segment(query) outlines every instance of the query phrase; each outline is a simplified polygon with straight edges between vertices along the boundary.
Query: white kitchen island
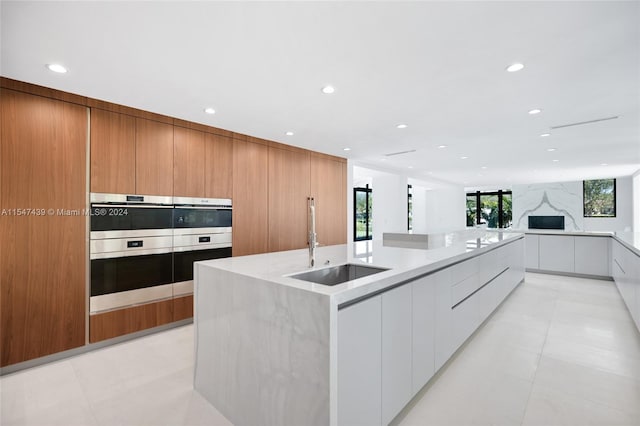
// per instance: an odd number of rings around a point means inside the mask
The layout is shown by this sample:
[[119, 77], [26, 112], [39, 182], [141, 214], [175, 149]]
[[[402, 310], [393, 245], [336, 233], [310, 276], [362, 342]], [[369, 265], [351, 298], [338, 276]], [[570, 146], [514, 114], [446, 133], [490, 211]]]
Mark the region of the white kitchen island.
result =
[[235, 425], [365, 425], [388, 424], [476, 329], [524, 278], [524, 234], [473, 230], [435, 236], [422, 248], [385, 246], [382, 241], [367, 241], [317, 248], [315, 271], [347, 263], [386, 269], [381, 272], [331, 286], [295, 279], [290, 276], [308, 270], [308, 249], [198, 262], [195, 267], [195, 303], [196, 361], [194, 387]]

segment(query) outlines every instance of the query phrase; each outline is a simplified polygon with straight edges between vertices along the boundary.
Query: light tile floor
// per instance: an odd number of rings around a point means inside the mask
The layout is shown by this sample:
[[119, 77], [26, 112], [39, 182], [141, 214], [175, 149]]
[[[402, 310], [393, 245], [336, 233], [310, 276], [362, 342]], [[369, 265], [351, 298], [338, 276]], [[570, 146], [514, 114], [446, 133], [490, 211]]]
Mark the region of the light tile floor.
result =
[[[403, 413], [393, 422], [400, 425], [532, 425], [541, 426], [564, 425], [640, 425], [640, 336], [612, 282], [527, 273], [526, 279]], [[0, 381], [0, 425], [172, 425], [229, 425], [228, 421], [192, 389], [193, 365], [193, 326], [185, 326], [2, 377]]]

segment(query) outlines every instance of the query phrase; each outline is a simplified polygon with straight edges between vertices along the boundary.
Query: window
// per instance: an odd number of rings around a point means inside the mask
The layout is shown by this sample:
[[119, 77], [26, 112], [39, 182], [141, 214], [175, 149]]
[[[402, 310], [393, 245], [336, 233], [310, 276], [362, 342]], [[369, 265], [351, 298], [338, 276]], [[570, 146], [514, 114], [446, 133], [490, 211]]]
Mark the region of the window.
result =
[[367, 240], [372, 240], [372, 235], [371, 213], [372, 205], [372, 190], [367, 184], [365, 188], [354, 188], [354, 241]]
[[616, 179], [600, 179], [596, 180], [587, 180], [583, 181], [583, 191], [584, 213], [584, 217], [616, 217]]
[[412, 185], [408, 185], [407, 192], [407, 209], [408, 221], [407, 219], [408, 227], [408, 231], [412, 231], [412, 206], [413, 208], [412, 201]]
[[473, 226], [482, 224], [486, 224], [488, 228], [506, 228], [512, 225], [512, 195], [511, 191], [504, 191], [500, 190], [496, 192], [482, 192], [468, 193], [466, 198], [467, 226]]

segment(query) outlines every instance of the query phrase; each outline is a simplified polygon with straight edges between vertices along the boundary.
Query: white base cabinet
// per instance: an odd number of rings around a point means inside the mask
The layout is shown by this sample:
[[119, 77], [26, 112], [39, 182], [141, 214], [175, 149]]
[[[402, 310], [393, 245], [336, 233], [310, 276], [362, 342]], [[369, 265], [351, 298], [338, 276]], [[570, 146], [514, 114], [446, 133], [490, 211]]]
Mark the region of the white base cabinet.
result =
[[388, 424], [402, 409], [410, 401], [412, 394], [412, 285], [403, 285], [382, 294], [382, 408], [382, 424]]
[[337, 353], [338, 397], [337, 421], [339, 425], [385, 425], [392, 421], [417, 392], [430, 380], [437, 371], [524, 278], [524, 239], [519, 239], [481, 255], [419, 278], [370, 298], [338, 310], [338, 349]]
[[640, 331], [640, 257], [615, 240], [612, 240], [612, 260], [611, 265], [613, 278], [620, 293], [637, 327]]
[[607, 237], [574, 236], [575, 258], [575, 273], [601, 276], [611, 276], [610, 269], [610, 263], [609, 246], [611, 243], [611, 238]]
[[559, 272], [571, 274], [589, 275], [601, 277], [610, 277], [612, 273], [611, 269], [610, 252], [611, 238], [607, 236], [550, 235], [545, 234], [525, 234], [525, 264], [527, 269], [534, 271], [538, 270], [548, 272]]
[[361, 425], [365, 426], [381, 424], [382, 355], [382, 328], [380, 327], [382, 315], [382, 296], [379, 295], [338, 311], [338, 374], [337, 378], [338, 390], [337, 395], [338, 403], [337, 416], [339, 425]]
[[525, 234], [525, 248], [526, 264], [526, 268], [533, 269], [540, 269], [539, 262], [539, 235], [531, 234]]
[[575, 259], [574, 236], [539, 235], [539, 269], [546, 271], [553, 271], [571, 273], [575, 272]]

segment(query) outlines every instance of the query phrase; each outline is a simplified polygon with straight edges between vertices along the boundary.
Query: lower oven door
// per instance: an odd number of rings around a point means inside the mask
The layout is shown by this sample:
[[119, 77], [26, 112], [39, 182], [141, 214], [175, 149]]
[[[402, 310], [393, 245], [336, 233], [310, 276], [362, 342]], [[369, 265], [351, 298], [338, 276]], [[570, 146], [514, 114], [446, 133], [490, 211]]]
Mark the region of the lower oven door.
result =
[[146, 303], [172, 297], [173, 291], [173, 259], [172, 246], [167, 247], [125, 251], [116, 251], [104, 253], [91, 253], [91, 259], [90, 310], [91, 314], [137, 304]]
[[193, 284], [194, 262], [223, 258], [232, 256], [231, 237], [231, 232], [223, 232], [225, 233], [180, 235], [174, 235], [174, 278], [175, 282], [173, 292], [174, 296], [187, 295], [193, 293]]

